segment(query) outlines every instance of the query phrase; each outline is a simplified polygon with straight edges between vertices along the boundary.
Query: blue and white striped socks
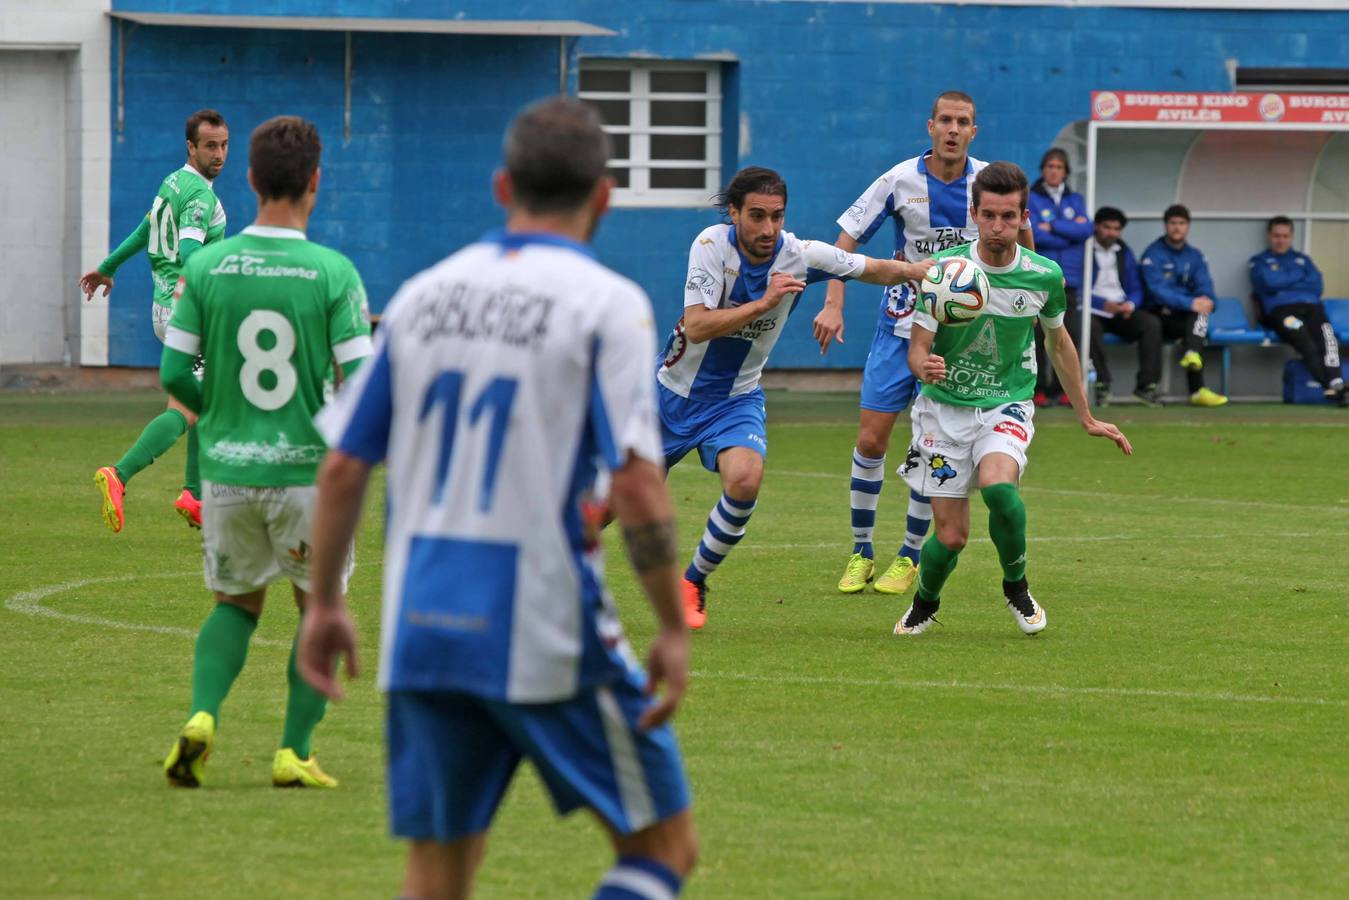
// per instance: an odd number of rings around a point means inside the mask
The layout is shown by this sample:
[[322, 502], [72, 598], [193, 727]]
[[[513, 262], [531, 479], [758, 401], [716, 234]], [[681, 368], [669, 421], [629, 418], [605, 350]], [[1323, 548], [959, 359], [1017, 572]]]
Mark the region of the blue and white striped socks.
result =
[[903, 545], [900, 549], [899, 556], [910, 558], [917, 566], [923, 544], [930, 526], [932, 515], [931, 503], [929, 498], [911, 490], [906, 521], [906, 531]]
[[709, 514], [704, 534], [685, 573], [685, 578], [699, 584], [713, 573], [743, 536], [748, 522], [756, 506], [755, 501], [736, 501], [724, 493]]
[[683, 883], [677, 874], [662, 863], [648, 857], [636, 856], [621, 856], [615, 865], [604, 875], [592, 900], [673, 900], [680, 892]]
[[858, 449], [854, 448], [850, 487], [851, 521], [855, 543], [852, 552], [861, 554], [867, 558], [874, 558], [873, 540], [876, 512], [884, 480], [884, 468], [885, 456], [875, 458], [862, 455]]

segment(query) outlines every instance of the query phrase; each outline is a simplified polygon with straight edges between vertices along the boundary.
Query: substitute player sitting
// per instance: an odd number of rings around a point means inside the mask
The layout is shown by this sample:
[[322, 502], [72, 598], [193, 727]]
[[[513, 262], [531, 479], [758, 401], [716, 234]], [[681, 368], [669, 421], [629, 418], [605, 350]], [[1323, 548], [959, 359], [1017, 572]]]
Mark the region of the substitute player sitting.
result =
[[704, 533], [681, 582], [688, 625], [696, 630], [706, 624], [707, 579], [744, 535], [762, 483], [767, 446], [764, 396], [760, 384], [762, 370], [805, 286], [828, 278], [850, 278], [889, 286], [922, 276], [926, 263], [871, 259], [818, 241], [802, 241], [784, 230], [788, 186], [774, 170], [752, 166], [737, 173], [716, 201], [731, 222], [703, 229], [691, 246], [684, 296], [684, 312], [671, 334], [656, 372], [666, 467], [697, 449], [703, 467], [719, 474], [723, 493], [709, 515]]
[[[258, 197], [258, 218], [239, 235], [203, 249], [187, 265], [165, 341], [160, 377], [167, 391], [200, 417], [205, 575], [217, 603], [199, 630], [193, 662], [191, 714], [163, 765], [170, 785], [196, 788], [213, 744], [221, 706], [242, 666], [271, 581], [289, 578], [302, 616], [308, 604], [310, 547], [308, 541], [316, 495], [315, 477], [326, 447], [312, 420], [324, 402], [324, 385], [335, 360], [347, 376], [372, 352], [365, 291], [354, 265], [343, 255], [307, 240], [304, 233], [317, 196], [321, 145], [316, 127], [301, 118], [284, 116], [265, 121], [251, 136], [249, 181]], [[311, 735], [324, 713], [326, 700], [298, 676], [292, 651], [283, 738], [273, 762], [272, 777], [276, 786], [336, 787], [311, 753]], [[199, 352], [207, 365], [200, 385], [192, 373], [193, 360]]]
[[970, 495], [978, 490], [989, 510], [989, 531], [1003, 570], [1003, 595], [1021, 631], [1031, 635], [1045, 628], [1046, 614], [1029, 592], [1026, 576], [1026, 512], [1017, 488], [1034, 434], [1036, 368], [1033, 335], [1036, 318], [1044, 329], [1049, 356], [1086, 433], [1111, 439], [1126, 455], [1132, 453], [1130, 442], [1114, 425], [1094, 419], [1088, 406], [1076, 350], [1064, 324], [1066, 301], [1063, 276], [1057, 264], [1016, 244], [1017, 230], [1026, 219], [1028, 186], [1024, 173], [1012, 163], [994, 162], [977, 174], [971, 193], [979, 237], [974, 243], [939, 254], [939, 259], [957, 256], [973, 261], [987, 274], [991, 290], [981, 315], [966, 324], [940, 326], [921, 295], [916, 305], [908, 359], [910, 368], [925, 383], [912, 409], [913, 439], [901, 471], [911, 488], [931, 497], [936, 532], [923, 544], [916, 593], [911, 607], [893, 628], [896, 635], [917, 635], [928, 629], [935, 619], [943, 587], [967, 541], [970, 528]]

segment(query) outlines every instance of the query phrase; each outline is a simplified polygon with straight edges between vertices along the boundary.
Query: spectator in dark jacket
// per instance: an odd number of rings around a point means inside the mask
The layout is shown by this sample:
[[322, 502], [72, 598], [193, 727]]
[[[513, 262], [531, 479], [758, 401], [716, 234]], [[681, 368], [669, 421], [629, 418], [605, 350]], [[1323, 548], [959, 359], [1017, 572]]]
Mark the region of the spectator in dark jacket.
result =
[[1267, 250], [1256, 254], [1249, 261], [1250, 276], [1255, 295], [1260, 307], [1261, 322], [1297, 351], [1312, 374], [1323, 386], [1327, 399], [1342, 406], [1349, 406], [1349, 397], [1346, 393], [1335, 332], [1328, 321], [1322, 301], [1323, 276], [1308, 255], [1292, 250], [1294, 223], [1286, 216], [1276, 216], [1267, 223]]
[[1145, 291], [1145, 307], [1159, 316], [1164, 339], [1183, 339], [1185, 350], [1179, 365], [1185, 369], [1190, 393], [1189, 401], [1192, 405], [1209, 407], [1220, 406], [1229, 402], [1226, 397], [1204, 386], [1202, 349], [1208, 333], [1208, 316], [1214, 309], [1214, 287], [1203, 253], [1187, 242], [1190, 225], [1190, 212], [1184, 205], [1174, 204], [1163, 213], [1165, 232], [1144, 251], [1140, 267]]
[[1112, 380], [1103, 345], [1103, 335], [1108, 332], [1128, 342], [1137, 342], [1139, 359], [1134, 394], [1144, 405], [1161, 406], [1157, 388], [1160, 375], [1162, 339], [1160, 318], [1143, 308], [1143, 290], [1136, 259], [1131, 249], [1120, 237], [1128, 219], [1123, 212], [1115, 207], [1103, 207], [1095, 213], [1094, 227], [1091, 305], [1091, 357], [1097, 373], [1095, 401], [1099, 405], [1108, 405]]
[[[1036, 251], [1059, 264], [1063, 272], [1069, 312], [1068, 317], [1071, 333], [1078, 334], [1080, 326], [1079, 298], [1082, 282], [1085, 244], [1092, 234], [1092, 224], [1087, 217], [1087, 207], [1082, 195], [1071, 191], [1066, 182], [1070, 169], [1066, 152], [1058, 148], [1052, 148], [1043, 155], [1040, 166], [1041, 177], [1032, 185], [1028, 200], [1030, 223], [1034, 230]], [[1038, 329], [1036, 335], [1037, 358], [1040, 381], [1035, 400], [1037, 406], [1048, 406], [1056, 396], [1060, 405], [1069, 405], [1045, 354], [1043, 335]]]

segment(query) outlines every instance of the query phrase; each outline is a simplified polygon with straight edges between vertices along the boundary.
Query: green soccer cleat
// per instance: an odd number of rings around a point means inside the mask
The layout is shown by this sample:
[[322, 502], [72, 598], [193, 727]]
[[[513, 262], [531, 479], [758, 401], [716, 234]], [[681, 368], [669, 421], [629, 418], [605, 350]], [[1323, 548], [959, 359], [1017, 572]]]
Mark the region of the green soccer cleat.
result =
[[1184, 369], [1196, 371], [1202, 369], [1204, 364], [1202, 356], [1199, 352], [1191, 350], [1183, 354], [1179, 361], [1179, 365]]
[[1206, 387], [1202, 387], [1190, 395], [1189, 401], [1190, 405], [1204, 407], [1218, 407], [1228, 403], [1228, 397], [1213, 391]]
[[851, 555], [843, 575], [838, 583], [838, 590], [843, 593], [851, 594], [862, 592], [871, 580], [874, 570], [874, 560], [866, 557], [859, 552]]
[[194, 714], [183, 728], [164, 763], [164, 772], [169, 784], [176, 787], [195, 788], [202, 785], [205, 764], [211, 752], [215, 731], [215, 720], [211, 714], [203, 711]]
[[916, 582], [918, 567], [907, 557], [897, 556], [894, 561], [889, 567], [874, 583], [874, 588], [878, 593], [895, 595], [905, 593]]
[[311, 753], [307, 760], [301, 760], [291, 748], [282, 748], [275, 753], [272, 772], [272, 784], [277, 787], [305, 787], [336, 788], [340, 782], [320, 769], [315, 756]]

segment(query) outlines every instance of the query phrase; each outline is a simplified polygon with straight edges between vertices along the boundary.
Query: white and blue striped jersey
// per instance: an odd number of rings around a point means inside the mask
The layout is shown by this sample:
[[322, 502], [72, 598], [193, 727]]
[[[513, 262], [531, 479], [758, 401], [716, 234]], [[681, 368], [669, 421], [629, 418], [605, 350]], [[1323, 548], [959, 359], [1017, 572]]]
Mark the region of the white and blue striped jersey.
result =
[[[929, 153], [901, 162], [875, 180], [868, 188], [836, 221], [841, 229], [861, 244], [867, 243], [882, 227], [887, 219], [894, 219], [895, 258], [916, 262], [953, 247], [968, 243], [977, 237], [977, 227], [970, 213], [972, 198], [970, 191], [974, 177], [988, 163], [968, 157], [964, 176], [950, 183], [942, 182], [927, 169]], [[910, 335], [912, 314], [917, 288], [913, 283], [884, 288], [880, 311], [880, 329], [892, 329], [896, 336], [907, 339]]]
[[384, 690], [458, 691], [485, 698], [525, 703], [559, 701], [636, 669], [604, 584], [600, 551], [584, 532], [579, 502], [592, 490], [597, 468], [618, 469], [633, 455], [660, 464], [663, 456], [649, 361], [657, 349], [650, 301], [637, 285], [600, 265], [584, 245], [554, 235], [496, 232], [407, 281], [390, 303], [377, 331], [374, 354], [317, 420], [331, 447], [371, 463], [387, 460], [384, 598], [379, 683]]
[[[802, 241], [789, 232], [782, 231], [772, 256], [762, 263], [751, 264], [742, 253], [732, 224], [717, 224], [702, 231], [691, 246], [683, 306], [703, 305], [709, 309], [732, 308], [762, 298], [772, 274], [781, 271], [810, 284], [824, 279], [856, 277], [864, 272], [866, 258], [818, 241]], [[763, 368], [800, 296], [784, 298], [776, 307], [731, 334], [694, 344], [685, 339], [682, 316], [672, 331], [657, 369], [657, 380], [675, 394], [699, 401], [713, 401], [750, 392], [758, 386]]]

